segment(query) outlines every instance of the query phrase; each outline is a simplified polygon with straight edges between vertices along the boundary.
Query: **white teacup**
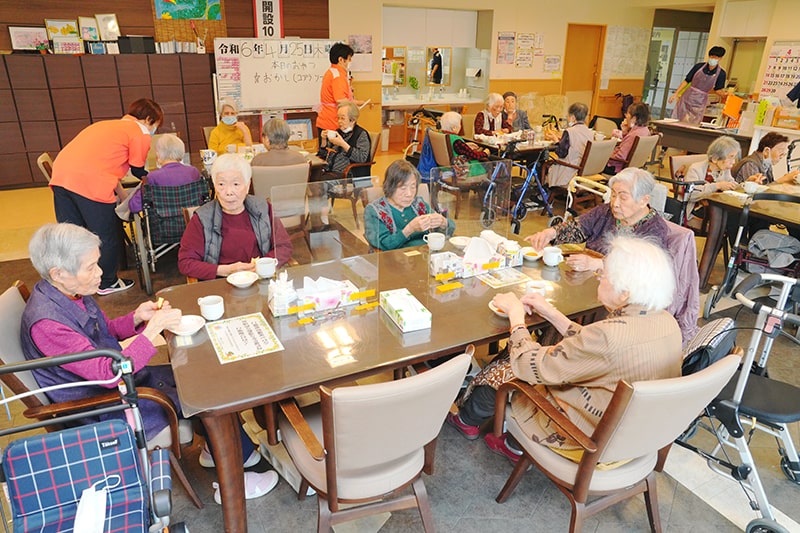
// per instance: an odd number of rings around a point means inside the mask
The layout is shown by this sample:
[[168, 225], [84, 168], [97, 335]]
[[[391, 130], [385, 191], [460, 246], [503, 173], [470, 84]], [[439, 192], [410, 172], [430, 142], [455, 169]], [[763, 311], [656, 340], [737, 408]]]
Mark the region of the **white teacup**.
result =
[[547, 287], [547, 282], [540, 280], [534, 280], [526, 283], [526, 293], [529, 294], [538, 292], [543, 295], [547, 294], [546, 293]]
[[445, 241], [445, 234], [437, 232], [433, 232], [427, 234], [423, 236], [423, 240], [427, 243], [431, 251], [436, 251], [440, 250], [444, 247]]
[[747, 181], [743, 183], [743, 188], [746, 193], [751, 195], [756, 193], [758, 189], [759, 185], [759, 184], [753, 181]]
[[222, 317], [224, 313], [224, 301], [222, 296], [214, 295], [202, 297], [197, 299], [201, 314], [206, 320], [216, 320]]
[[333, 130], [327, 130], [327, 138], [331, 140], [336, 138], [338, 135], [337, 131]]
[[262, 257], [256, 259], [255, 264], [256, 273], [262, 278], [270, 278], [274, 276], [276, 271], [277, 263], [277, 259], [269, 257]]
[[564, 260], [562, 252], [560, 248], [553, 246], [549, 246], [542, 249], [542, 258], [545, 264], [549, 266], [556, 266]]
[[228, 153], [237, 153], [237, 144], [228, 144], [226, 147], [227, 154]]
[[606, 137], [606, 135], [600, 132], [595, 132], [594, 135], [594, 139], [597, 141], [601, 141], [605, 139]]

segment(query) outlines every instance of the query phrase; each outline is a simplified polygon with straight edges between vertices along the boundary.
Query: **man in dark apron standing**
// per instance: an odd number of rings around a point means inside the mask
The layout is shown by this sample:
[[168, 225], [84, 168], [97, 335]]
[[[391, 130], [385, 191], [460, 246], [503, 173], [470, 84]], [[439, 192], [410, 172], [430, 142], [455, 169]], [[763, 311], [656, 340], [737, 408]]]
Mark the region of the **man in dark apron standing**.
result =
[[709, 58], [707, 62], [696, 64], [689, 72], [678, 88], [669, 98], [670, 103], [678, 102], [672, 112], [672, 118], [677, 119], [682, 122], [695, 125], [700, 124], [703, 118], [708, 101], [708, 96], [710, 92], [714, 91], [724, 99], [727, 93], [724, 91], [726, 82], [726, 73], [719, 65], [719, 59], [725, 55], [726, 49], [715, 45], [709, 51]]

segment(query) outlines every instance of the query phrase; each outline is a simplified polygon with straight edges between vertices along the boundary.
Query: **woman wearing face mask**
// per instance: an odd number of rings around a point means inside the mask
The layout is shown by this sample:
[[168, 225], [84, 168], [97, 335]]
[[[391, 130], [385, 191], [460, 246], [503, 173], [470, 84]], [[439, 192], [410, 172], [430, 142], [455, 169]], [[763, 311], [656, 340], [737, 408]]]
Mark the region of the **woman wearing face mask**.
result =
[[774, 132], [769, 132], [761, 138], [757, 150], [734, 165], [731, 172], [736, 182], [753, 181], [764, 184], [773, 183], [793, 183], [800, 172], [797, 168], [776, 179], [773, 174], [773, 166], [779, 162], [787, 153], [789, 140], [787, 136]]
[[127, 195], [120, 182], [129, 170], [135, 176], [140, 178], [146, 175], [145, 165], [151, 139], [163, 119], [163, 112], [157, 103], [149, 99], [140, 99], [131, 104], [126, 115], [120, 119], [96, 122], [83, 130], [61, 150], [54, 162], [50, 184], [53, 193], [56, 218], [57, 222], [69, 222], [86, 228], [100, 237], [102, 243], [99, 264], [103, 272], [98, 295], [104, 295], [128, 289], [133, 286], [134, 281], [117, 278], [118, 263], [122, 244], [121, 239], [120, 223], [115, 212], [117, 201], [124, 201]]
[[727, 95], [724, 89], [726, 82], [726, 72], [719, 65], [719, 59], [725, 55], [726, 51], [723, 47], [715, 46], [709, 50], [709, 58], [707, 62], [696, 64], [689, 72], [678, 88], [669, 98], [670, 103], [678, 102], [672, 112], [672, 117], [688, 124], [700, 124], [704, 115], [708, 100], [709, 93], [714, 92], [724, 99]]
[[212, 131], [209, 137], [209, 149], [215, 150], [219, 155], [228, 152], [228, 146], [232, 144], [236, 146], [243, 144], [248, 146], [252, 146], [252, 138], [248, 127], [242, 122], [238, 120], [238, 107], [234, 101], [226, 98], [220, 102], [220, 110], [221, 120], [218, 124]]
[[329, 52], [329, 58], [331, 65], [323, 77], [320, 92], [320, 102], [315, 109], [317, 113], [316, 126], [318, 131], [319, 151], [318, 156], [324, 159], [327, 155], [323, 147], [324, 142], [323, 131], [328, 130], [336, 130], [338, 126], [337, 113], [338, 105], [347, 101], [353, 101], [360, 106], [363, 102], [355, 101], [349, 78], [349, 67], [355, 52], [353, 48], [343, 43], [334, 43]]

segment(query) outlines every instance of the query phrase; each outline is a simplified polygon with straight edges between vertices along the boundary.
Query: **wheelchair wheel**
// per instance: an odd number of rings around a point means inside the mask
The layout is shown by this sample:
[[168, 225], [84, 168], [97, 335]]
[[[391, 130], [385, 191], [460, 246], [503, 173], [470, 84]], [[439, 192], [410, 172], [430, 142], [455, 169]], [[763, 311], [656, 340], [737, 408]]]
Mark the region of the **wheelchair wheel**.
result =
[[717, 284], [711, 287], [708, 293], [704, 304], [702, 316], [704, 319], [708, 319], [711, 313], [719, 298], [721, 288]]
[[523, 204], [522, 203], [516, 211], [516, 216], [514, 217], [518, 222], [524, 220], [527, 215], [528, 211], [527, 207]]
[[560, 216], [556, 215], [556, 216], [551, 217], [548, 222], [548, 227], [553, 227], [564, 222], [564, 218]]
[[481, 225], [483, 228], [487, 228], [491, 227], [494, 223], [496, 219], [496, 214], [494, 209], [487, 208], [482, 210], [480, 220]]
[[521, 227], [521, 221], [516, 219], [513, 219], [511, 223], [511, 229], [514, 235], [519, 235]]
[[789, 530], [780, 525], [776, 521], [762, 518], [755, 519], [748, 523], [745, 529], [746, 533], [789, 533]]
[[793, 470], [791, 466], [787, 457], [783, 455], [780, 463], [781, 469], [786, 477], [792, 482], [796, 484], [800, 484], [800, 471]]

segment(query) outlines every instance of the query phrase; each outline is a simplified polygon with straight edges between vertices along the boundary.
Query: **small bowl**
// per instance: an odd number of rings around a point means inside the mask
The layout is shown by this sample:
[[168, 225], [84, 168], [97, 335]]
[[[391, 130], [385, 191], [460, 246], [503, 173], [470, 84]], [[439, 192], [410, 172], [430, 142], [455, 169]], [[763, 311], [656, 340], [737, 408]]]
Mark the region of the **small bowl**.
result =
[[523, 259], [527, 261], [534, 262], [540, 259], [542, 255], [540, 251], [538, 252], [531, 247], [524, 247], [520, 249], [523, 255]]
[[470, 241], [470, 237], [460, 236], [454, 236], [449, 239], [450, 244], [459, 250], [463, 250], [467, 246]]
[[492, 301], [490, 301], [488, 305], [488, 306], [492, 311], [494, 313], [499, 317], [504, 318], [508, 318], [508, 314], [503, 311], [494, 305]]
[[169, 329], [173, 334], [181, 336], [191, 336], [198, 332], [205, 324], [205, 320], [202, 316], [196, 315], [182, 315], [180, 324], [177, 327]]
[[238, 288], [246, 288], [250, 286], [256, 281], [260, 278], [257, 273], [249, 271], [241, 271], [228, 275], [226, 279], [228, 282]]

